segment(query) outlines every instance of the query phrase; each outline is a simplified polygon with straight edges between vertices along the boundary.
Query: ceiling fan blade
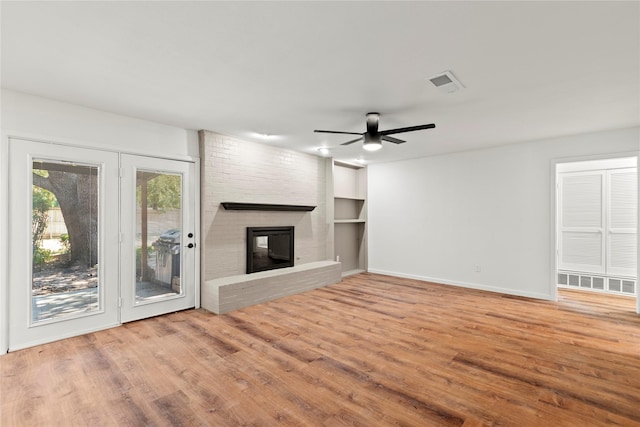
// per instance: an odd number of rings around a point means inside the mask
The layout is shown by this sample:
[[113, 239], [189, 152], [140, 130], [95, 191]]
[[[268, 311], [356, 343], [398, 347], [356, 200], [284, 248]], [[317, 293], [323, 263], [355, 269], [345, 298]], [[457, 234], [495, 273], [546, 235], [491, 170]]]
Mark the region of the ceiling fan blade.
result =
[[387, 135], [401, 133], [414, 131], [428, 129], [435, 128], [435, 124], [427, 124], [425, 125], [420, 125], [401, 128], [392, 129], [386, 130], [380, 132], [381, 135]]
[[339, 145], [348, 145], [362, 140], [364, 138], [360, 137], [359, 138], [352, 140], [346, 142]]
[[325, 130], [314, 130], [314, 132], [319, 133], [341, 134], [345, 134], [362, 135], [362, 133], [358, 132], [337, 131]]
[[397, 144], [405, 143], [406, 141], [400, 139], [385, 135], [382, 135], [381, 138], [382, 140], [390, 142]]

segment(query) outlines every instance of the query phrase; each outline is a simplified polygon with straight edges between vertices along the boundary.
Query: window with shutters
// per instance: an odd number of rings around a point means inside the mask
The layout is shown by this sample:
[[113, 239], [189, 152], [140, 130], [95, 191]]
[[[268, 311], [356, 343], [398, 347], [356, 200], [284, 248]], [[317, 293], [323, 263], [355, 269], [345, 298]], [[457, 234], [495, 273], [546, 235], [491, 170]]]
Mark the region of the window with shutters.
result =
[[634, 167], [564, 172], [558, 174], [558, 284], [562, 286], [605, 291], [634, 295], [636, 291], [637, 261], [637, 171]]

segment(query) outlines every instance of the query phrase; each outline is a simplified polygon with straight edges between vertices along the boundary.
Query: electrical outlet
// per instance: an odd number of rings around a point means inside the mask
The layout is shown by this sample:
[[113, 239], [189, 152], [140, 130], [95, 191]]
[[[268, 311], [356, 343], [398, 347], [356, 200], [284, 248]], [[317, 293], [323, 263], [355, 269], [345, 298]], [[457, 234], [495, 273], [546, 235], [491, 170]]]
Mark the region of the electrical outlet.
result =
[[481, 267], [480, 265], [476, 265], [475, 268], [475, 272], [479, 272], [477, 273], [481, 272]]
[[339, 262], [340, 260], [340, 256], [338, 256], [340, 255], [336, 256], [336, 261]]

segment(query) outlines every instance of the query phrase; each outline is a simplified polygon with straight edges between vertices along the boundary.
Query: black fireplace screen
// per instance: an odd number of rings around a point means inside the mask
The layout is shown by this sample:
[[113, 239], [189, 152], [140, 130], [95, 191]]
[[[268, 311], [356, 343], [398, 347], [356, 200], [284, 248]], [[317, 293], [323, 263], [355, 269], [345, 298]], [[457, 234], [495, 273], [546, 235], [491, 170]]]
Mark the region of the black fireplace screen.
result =
[[247, 227], [247, 274], [262, 271], [280, 268], [291, 267], [294, 265], [294, 226], [288, 226], [286, 227]]

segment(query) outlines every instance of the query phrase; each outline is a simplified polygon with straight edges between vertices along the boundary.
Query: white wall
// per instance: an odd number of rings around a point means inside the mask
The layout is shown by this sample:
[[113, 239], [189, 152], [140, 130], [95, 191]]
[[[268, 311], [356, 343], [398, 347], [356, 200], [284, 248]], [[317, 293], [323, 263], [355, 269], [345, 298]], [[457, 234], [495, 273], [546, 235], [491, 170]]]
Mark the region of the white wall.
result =
[[1, 103], [0, 178], [0, 355], [7, 350], [7, 332], [8, 328], [7, 307], [8, 248], [7, 236], [10, 225], [8, 215], [8, 137], [15, 137], [137, 154], [185, 160], [199, 158], [197, 132], [138, 119], [122, 116], [3, 89], [0, 94]]
[[501, 146], [493, 148], [369, 166], [368, 170], [369, 236], [369, 271], [551, 300], [555, 297], [551, 280], [554, 217], [552, 187], [555, 174], [555, 163], [564, 159], [622, 153], [637, 153], [640, 146], [640, 127]]
[[199, 158], [197, 132], [138, 119], [105, 112], [3, 89], [1, 93], [1, 100], [3, 144], [8, 136], [20, 136], [40, 140], [118, 151], [135, 154], [151, 155], [173, 159]]

